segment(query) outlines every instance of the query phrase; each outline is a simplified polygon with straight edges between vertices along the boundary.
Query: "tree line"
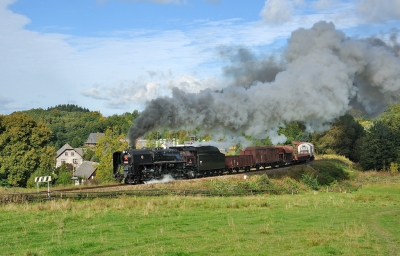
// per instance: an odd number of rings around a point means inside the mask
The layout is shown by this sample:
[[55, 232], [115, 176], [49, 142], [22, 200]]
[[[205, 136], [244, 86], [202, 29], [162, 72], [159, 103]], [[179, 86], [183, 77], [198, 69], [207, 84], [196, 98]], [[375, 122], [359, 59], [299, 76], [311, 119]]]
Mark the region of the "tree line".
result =
[[[140, 113], [136, 110], [131, 113], [127, 113], [105, 117], [99, 112], [67, 104], [45, 109], [33, 109], [0, 116], [0, 186], [15, 186], [24, 187], [34, 186], [34, 176], [53, 175], [57, 184], [69, 183], [72, 171], [70, 166], [65, 166], [55, 169], [56, 151], [68, 142], [74, 148], [83, 146], [90, 133], [98, 132], [106, 133], [94, 150], [90, 149], [84, 151], [85, 160], [95, 159], [99, 163], [97, 167], [97, 178], [101, 182], [110, 181], [112, 172], [112, 163], [111, 158], [114, 151], [125, 149], [129, 146], [125, 139], [131, 126]], [[364, 170], [397, 170], [400, 163], [399, 153], [400, 149], [400, 105], [395, 105], [390, 107], [378, 117], [372, 119], [353, 111], [339, 118], [332, 123], [330, 129], [322, 133], [306, 133], [304, 125], [300, 122], [293, 122], [280, 129], [280, 133], [284, 134], [287, 138], [286, 144], [296, 141], [309, 141], [315, 144], [316, 154], [336, 154], [344, 156], [361, 165]], [[197, 135], [197, 139], [207, 141], [213, 139], [208, 135], [199, 136], [202, 131], [198, 128], [190, 131], [184, 130], [171, 132], [167, 129], [149, 132], [143, 139], [148, 139], [148, 146], [156, 146], [155, 142], [161, 139], [170, 140], [174, 139], [181, 144], [193, 134]], [[255, 146], [271, 144], [268, 138], [258, 140], [247, 136]], [[236, 145], [236, 154], [240, 149], [240, 145]]]

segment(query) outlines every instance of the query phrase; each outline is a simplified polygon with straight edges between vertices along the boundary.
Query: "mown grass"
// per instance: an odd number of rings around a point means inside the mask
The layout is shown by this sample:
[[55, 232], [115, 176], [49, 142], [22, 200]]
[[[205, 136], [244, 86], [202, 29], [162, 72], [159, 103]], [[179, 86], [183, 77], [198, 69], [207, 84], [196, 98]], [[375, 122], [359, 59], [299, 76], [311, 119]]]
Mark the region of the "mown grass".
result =
[[291, 195], [269, 195], [242, 197], [187, 197], [175, 196], [153, 197], [123, 197], [115, 199], [98, 199], [82, 201], [63, 200], [32, 204], [12, 204], [0, 206], [0, 243], [2, 255], [396, 255], [400, 240], [398, 229], [400, 222], [400, 187], [398, 183], [367, 184], [361, 189], [353, 193], [339, 193], [313, 192]]

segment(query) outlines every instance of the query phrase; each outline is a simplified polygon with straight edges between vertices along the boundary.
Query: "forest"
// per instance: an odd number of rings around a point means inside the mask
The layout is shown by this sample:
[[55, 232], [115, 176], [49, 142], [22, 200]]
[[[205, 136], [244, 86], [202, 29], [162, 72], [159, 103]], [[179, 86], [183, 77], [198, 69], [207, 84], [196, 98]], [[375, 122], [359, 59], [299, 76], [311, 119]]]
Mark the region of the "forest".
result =
[[[98, 163], [96, 179], [98, 183], [110, 181], [112, 171], [111, 160], [113, 152], [127, 148], [128, 144], [125, 139], [130, 128], [141, 113], [136, 110], [119, 115], [103, 116], [99, 111], [93, 111], [74, 105], [67, 104], [43, 109], [33, 109], [25, 111], [15, 112], [9, 115], [0, 115], [0, 186], [34, 187], [34, 176], [52, 175], [55, 184], [69, 184], [72, 173], [71, 166], [63, 165], [56, 169], [55, 165], [56, 151], [68, 142], [74, 148], [83, 146], [90, 133], [106, 133], [94, 150], [90, 148], [84, 148], [84, 160], [94, 160]], [[362, 169], [366, 171], [370, 170], [385, 171], [391, 170], [398, 171], [400, 160], [399, 152], [400, 148], [400, 104], [391, 106], [377, 117], [369, 117], [359, 111], [353, 110], [331, 123], [330, 129], [322, 133], [306, 133], [304, 125], [300, 122], [293, 122], [280, 129], [280, 133], [287, 137], [286, 145], [293, 141], [309, 141], [315, 144], [316, 154], [334, 154], [343, 156], [360, 165]], [[189, 131], [185, 130], [171, 132], [167, 129], [149, 132], [143, 139], [148, 139], [148, 147], [155, 146], [157, 140], [163, 139], [168, 140], [176, 139], [178, 143], [182, 143], [192, 135], [197, 135], [196, 139], [207, 141], [213, 139], [208, 135], [201, 135], [201, 128]], [[265, 145], [271, 145], [269, 139], [257, 140], [247, 136], [254, 146]], [[242, 145], [235, 145], [237, 154]], [[233, 155], [235, 152], [227, 152]]]

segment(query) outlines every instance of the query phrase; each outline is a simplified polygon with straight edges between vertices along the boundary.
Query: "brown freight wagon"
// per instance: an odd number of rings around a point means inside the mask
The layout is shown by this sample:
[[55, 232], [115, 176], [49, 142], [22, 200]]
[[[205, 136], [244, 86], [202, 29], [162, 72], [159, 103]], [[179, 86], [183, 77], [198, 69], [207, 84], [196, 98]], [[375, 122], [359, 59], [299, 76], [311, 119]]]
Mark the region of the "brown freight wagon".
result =
[[225, 156], [225, 168], [230, 174], [234, 170], [237, 172], [239, 172], [239, 170], [249, 171], [253, 164], [253, 160], [251, 155], [236, 155], [232, 156]]
[[265, 168], [269, 166], [276, 167], [274, 166], [279, 165], [280, 161], [279, 154], [279, 148], [272, 146], [262, 146], [258, 147], [249, 147], [244, 150], [240, 151], [240, 155], [250, 155], [252, 156], [252, 160], [253, 162], [251, 167], [257, 169], [257, 170], [261, 167]]
[[293, 151], [293, 147], [291, 146], [277, 146], [277, 147], [279, 150], [279, 156], [280, 164], [283, 165], [292, 163], [294, 159]]

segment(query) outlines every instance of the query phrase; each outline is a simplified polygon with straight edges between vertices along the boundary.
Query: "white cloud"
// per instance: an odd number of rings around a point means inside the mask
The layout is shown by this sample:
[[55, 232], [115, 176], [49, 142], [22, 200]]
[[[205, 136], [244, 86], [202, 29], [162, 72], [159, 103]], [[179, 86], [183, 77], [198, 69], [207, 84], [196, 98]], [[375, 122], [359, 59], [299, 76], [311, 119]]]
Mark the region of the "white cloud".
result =
[[394, 19], [400, 19], [400, 0], [384, 0], [386, 1], [378, 0], [361, 0], [357, 6], [357, 10], [358, 14], [365, 18], [368, 22], [380, 22], [389, 20]]
[[286, 0], [267, 0], [260, 14], [261, 15], [264, 22], [268, 23], [279, 24], [287, 22], [291, 20], [293, 15], [294, 9], [294, 5], [292, 1]]

